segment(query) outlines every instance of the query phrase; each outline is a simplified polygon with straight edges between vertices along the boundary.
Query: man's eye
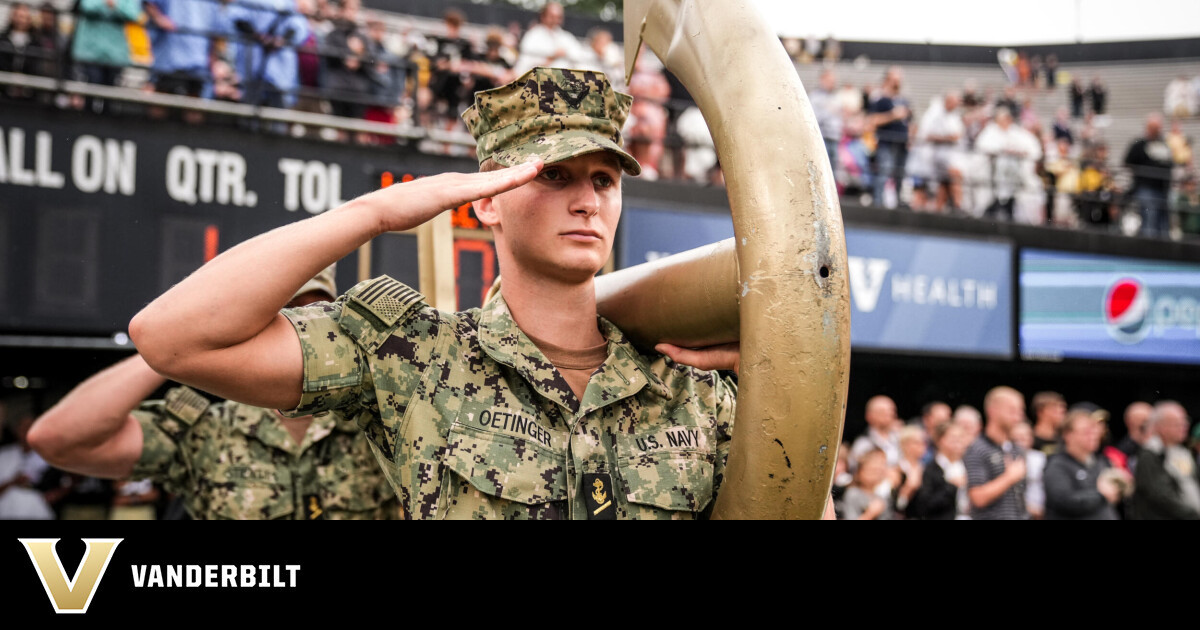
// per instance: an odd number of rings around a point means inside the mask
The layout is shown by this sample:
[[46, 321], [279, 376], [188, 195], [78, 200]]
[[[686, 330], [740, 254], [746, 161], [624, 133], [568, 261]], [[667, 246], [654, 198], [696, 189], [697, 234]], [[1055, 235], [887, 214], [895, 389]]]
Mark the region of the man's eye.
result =
[[555, 168], [551, 168], [549, 169], [544, 169], [541, 174], [541, 177], [547, 180], [552, 181], [558, 181], [562, 179], [562, 174], [560, 170]]
[[614, 179], [610, 176], [601, 174], [596, 176], [594, 180], [597, 186], [604, 188], [610, 187], [614, 185], [615, 183]]

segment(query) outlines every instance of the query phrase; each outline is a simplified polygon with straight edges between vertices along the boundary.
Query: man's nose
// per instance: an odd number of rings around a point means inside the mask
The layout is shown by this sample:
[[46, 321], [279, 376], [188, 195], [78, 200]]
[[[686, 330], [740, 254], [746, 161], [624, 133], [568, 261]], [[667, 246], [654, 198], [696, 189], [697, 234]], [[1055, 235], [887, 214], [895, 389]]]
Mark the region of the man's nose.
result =
[[598, 213], [599, 207], [599, 196], [595, 190], [590, 179], [576, 181], [572, 187], [572, 192], [570, 208], [571, 213], [589, 217]]

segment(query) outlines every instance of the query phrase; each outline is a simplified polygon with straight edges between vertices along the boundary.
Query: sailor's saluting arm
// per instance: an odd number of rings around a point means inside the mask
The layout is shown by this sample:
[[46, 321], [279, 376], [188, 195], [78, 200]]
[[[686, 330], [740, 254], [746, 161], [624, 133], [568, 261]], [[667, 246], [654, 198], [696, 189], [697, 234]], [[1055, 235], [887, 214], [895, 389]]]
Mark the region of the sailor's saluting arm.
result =
[[300, 343], [290, 323], [279, 312], [305, 282], [370, 239], [385, 232], [406, 230], [418, 226], [446, 209], [511, 190], [532, 180], [541, 169], [541, 161], [537, 161], [486, 173], [447, 173], [396, 185], [363, 195], [329, 212], [270, 231], [227, 250], [146, 306], [130, 323], [129, 333], [144, 360], [160, 374], [224, 397], [263, 407], [289, 409], [300, 401], [303, 366]]

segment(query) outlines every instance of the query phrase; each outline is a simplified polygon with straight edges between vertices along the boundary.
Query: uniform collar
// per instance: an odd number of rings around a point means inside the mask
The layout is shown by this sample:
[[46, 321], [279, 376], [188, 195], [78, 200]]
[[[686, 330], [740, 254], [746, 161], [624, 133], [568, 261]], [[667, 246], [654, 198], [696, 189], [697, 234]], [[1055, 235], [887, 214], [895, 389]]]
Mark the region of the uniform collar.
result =
[[539, 349], [517, 326], [501, 293], [481, 308], [479, 324], [479, 338], [482, 349], [494, 360], [511, 367], [542, 396], [575, 414], [583, 415], [633, 395], [648, 385], [652, 392], [663, 398], [671, 398], [666, 385], [651, 370], [646, 360], [633, 346], [617, 327], [603, 318], [598, 317], [599, 329], [609, 343], [607, 359], [590, 381], [581, 404], [575, 398], [568, 384]]
[[314, 418], [305, 435], [303, 443], [295, 445], [282, 421], [270, 410], [240, 403], [235, 406], [232, 423], [233, 429], [268, 446], [293, 454], [299, 454], [312, 445], [329, 436], [335, 429], [344, 432], [353, 432], [348, 424], [351, 420], [338, 420], [336, 414], [326, 413]]

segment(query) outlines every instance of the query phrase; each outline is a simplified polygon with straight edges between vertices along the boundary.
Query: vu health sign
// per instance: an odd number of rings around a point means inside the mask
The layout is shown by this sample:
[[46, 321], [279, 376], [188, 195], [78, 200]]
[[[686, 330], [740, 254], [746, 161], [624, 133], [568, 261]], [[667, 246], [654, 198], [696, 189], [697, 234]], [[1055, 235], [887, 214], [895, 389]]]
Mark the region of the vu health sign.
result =
[[853, 346], [860, 349], [905, 350], [1008, 358], [1012, 356], [1012, 249], [1010, 244], [848, 228], [846, 232], [852, 303], [851, 340]]
[[[853, 348], [925, 352], [1008, 358], [1012, 357], [1012, 247], [1005, 243], [848, 228], [846, 234], [852, 303], [851, 340]], [[632, 266], [734, 236], [729, 215], [695, 212], [657, 211], [633, 208], [624, 215], [621, 242], [620, 267]]]
[[1020, 279], [1021, 293], [1020, 350], [1023, 357], [1034, 359], [1086, 358], [1137, 361], [1200, 364], [1200, 265], [1161, 261], [1027, 249], [1022, 251]]

